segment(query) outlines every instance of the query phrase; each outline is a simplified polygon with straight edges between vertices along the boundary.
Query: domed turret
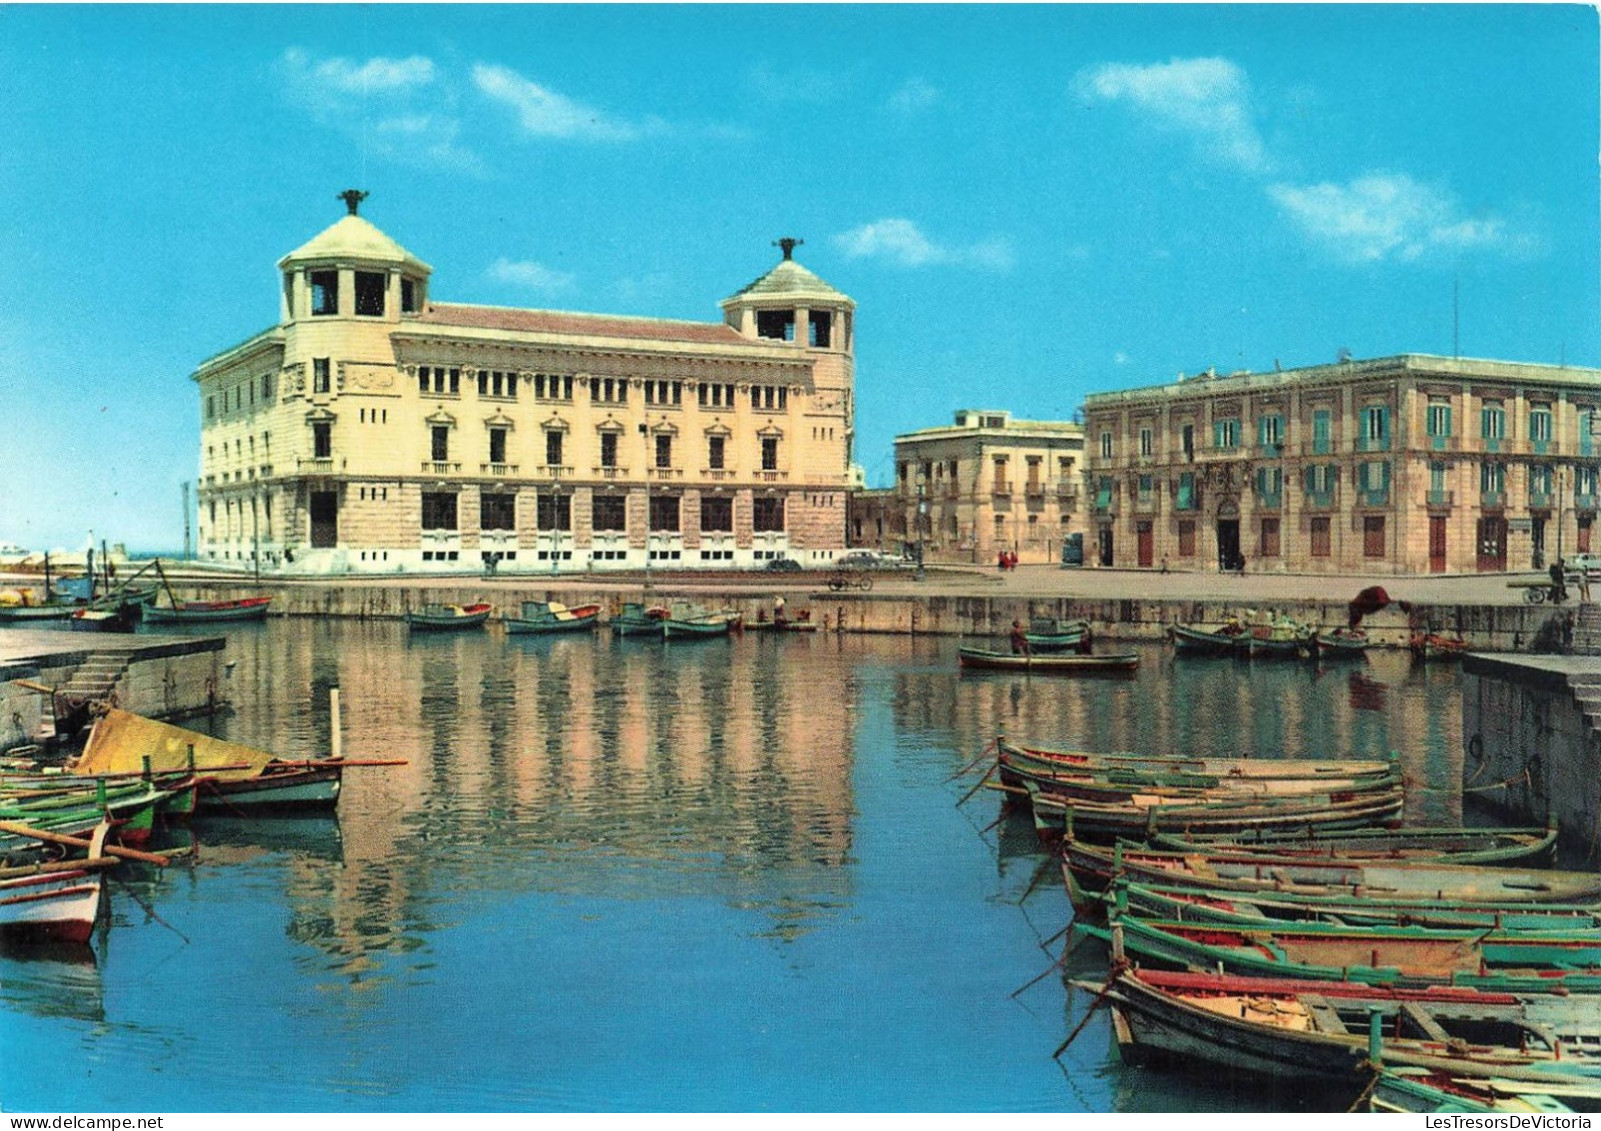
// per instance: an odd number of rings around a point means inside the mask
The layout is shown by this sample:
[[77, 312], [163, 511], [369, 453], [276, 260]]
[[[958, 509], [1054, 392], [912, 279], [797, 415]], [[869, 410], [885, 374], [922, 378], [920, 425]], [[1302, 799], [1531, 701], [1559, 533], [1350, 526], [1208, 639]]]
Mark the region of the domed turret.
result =
[[748, 338], [788, 342], [816, 349], [851, 353], [851, 318], [855, 308], [854, 301], [793, 259], [793, 250], [804, 241], [786, 236], [774, 242], [784, 252], [781, 262], [761, 277], [720, 303], [726, 323]]
[[419, 313], [426, 307], [427, 285], [432, 269], [359, 214], [359, 205], [367, 193], [348, 189], [339, 195], [349, 209], [347, 215], [278, 262], [283, 275], [283, 322], [327, 318], [356, 318], [398, 321], [401, 315]]

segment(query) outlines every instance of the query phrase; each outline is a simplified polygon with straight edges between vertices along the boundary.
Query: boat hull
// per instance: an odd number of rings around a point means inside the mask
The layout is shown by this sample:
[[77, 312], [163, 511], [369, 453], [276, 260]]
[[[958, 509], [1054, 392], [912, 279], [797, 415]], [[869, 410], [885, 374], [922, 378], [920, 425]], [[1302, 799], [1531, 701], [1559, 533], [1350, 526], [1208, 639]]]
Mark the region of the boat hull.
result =
[[196, 807], [199, 813], [230, 814], [285, 812], [304, 812], [310, 810], [331, 810], [336, 808], [342, 786], [342, 768], [337, 766], [274, 772], [270, 770], [256, 777], [226, 781], [205, 780], [198, 791]]
[[147, 622], [160, 624], [207, 623], [260, 620], [266, 618], [272, 597], [259, 597], [232, 601], [210, 602], [186, 602], [176, 606], [165, 607], [152, 604], [144, 606], [142, 615]]
[[0, 930], [9, 938], [28, 940], [47, 940], [83, 944], [88, 942], [99, 914], [102, 892], [102, 878], [97, 872], [86, 869], [43, 874], [0, 882]]
[[1017, 671], [1035, 674], [1128, 674], [1137, 670], [1139, 662], [1138, 654], [1110, 654], [1102, 655], [1068, 654], [1024, 655], [963, 647], [959, 651], [959, 663], [963, 669]]

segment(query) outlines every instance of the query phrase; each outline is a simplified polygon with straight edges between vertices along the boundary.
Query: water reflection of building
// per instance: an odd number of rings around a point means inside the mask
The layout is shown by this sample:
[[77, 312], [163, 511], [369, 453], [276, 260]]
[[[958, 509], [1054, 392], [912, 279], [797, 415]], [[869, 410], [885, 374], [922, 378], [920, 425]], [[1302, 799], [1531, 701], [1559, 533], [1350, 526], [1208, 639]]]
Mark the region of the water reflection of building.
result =
[[[406, 759], [406, 766], [348, 772], [339, 815], [342, 864], [298, 859], [289, 873], [294, 932], [306, 942], [345, 957], [345, 974], [364, 977], [376, 952], [411, 950], [453, 898], [482, 890], [562, 890], [639, 895], [630, 885], [678, 872], [689, 890], [743, 900], [746, 889], [773, 888], [771, 873], [796, 872], [798, 902], [769, 910], [781, 933], [808, 916], [808, 900], [837, 898], [851, 847], [853, 810], [850, 666], [813, 639], [747, 638], [674, 647], [585, 637], [521, 642], [490, 633], [408, 638], [393, 624], [282, 622], [232, 640], [238, 713], [226, 723], [228, 736], [296, 758], [328, 751], [325, 690], [312, 684], [335, 678], [341, 690], [346, 755]], [[793, 664], [804, 655], [805, 680], [795, 680]]]

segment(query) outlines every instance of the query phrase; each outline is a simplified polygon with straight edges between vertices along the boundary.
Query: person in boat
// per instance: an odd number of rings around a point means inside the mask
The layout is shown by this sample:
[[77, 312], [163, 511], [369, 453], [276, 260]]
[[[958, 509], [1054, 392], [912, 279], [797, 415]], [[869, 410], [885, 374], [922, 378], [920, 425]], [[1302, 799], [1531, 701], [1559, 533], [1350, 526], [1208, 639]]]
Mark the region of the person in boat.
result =
[[1014, 620], [1010, 636], [1011, 651], [1015, 655], [1030, 655], [1030, 646], [1020, 621]]
[[775, 597], [773, 618], [775, 625], [782, 627], [787, 623], [786, 608], [786, 604], [784, 595], [780, 594]]

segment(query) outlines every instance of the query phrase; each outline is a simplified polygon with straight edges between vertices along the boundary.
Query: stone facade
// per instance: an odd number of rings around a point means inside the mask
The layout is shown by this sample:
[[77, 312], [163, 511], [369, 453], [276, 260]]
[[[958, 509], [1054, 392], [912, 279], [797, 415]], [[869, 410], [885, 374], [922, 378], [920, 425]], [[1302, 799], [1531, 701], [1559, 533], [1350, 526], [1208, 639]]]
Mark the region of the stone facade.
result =
[[1014, 551], [1022, 562], [1058, 561], [1064, 537], [1080, 530], [1083, 429], [1073, 422], [1015, 421], [1007, 411], [961, 409], [955, 413], [954, 424], [904, 434], [895, 438], [896, 484], [888, 493], [864, 493], [852, 535], [863, 544], [879, 543], [894, 552], [913, 551], [921, 541], [925, 561], [992, 565], [1002, 550]]
[[351, 213], [281, 261], [281, 323], [197, 367], [202, 420], [198, 546], [201, 560], [293, 573], [601, 570], [644, 567], [751, 567], [779, 555], [822, 567], [843, 549], [854, 413], [854, 302], [793, 260], [790, 239], [778, 266], [722, 302], [723, 320], [707, 323], [436, 303], [431, 295], [431, 269], [355, 212], [359, 196], [348, 194]]
[[1092, 546], [1086, 546], [1086, 565], [1210, 569], [1245, 567], [1263, 571], [1405, 574], [1541, 569], [1558, 555], [1591, 550], [1597, 509], [1598, 443], [1593, 431], [1601, 401], [1601, 370], [1401, 354], [1394, 357], [1267, 373], [1203, 374], [1167, 385], [1089, 396], [1085, 405], [1086, 485]]

